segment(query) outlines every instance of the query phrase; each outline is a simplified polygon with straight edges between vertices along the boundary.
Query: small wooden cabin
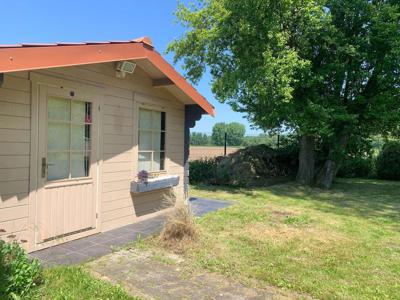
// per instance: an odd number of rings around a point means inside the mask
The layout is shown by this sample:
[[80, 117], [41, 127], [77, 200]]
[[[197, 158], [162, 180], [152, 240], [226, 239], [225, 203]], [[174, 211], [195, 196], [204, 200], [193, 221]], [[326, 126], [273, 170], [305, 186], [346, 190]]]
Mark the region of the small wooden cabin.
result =
[[187, 194], [188, 174], [187, 165], [189, 150], [189, 130], [204, 113], [214, 115], [214, 108], [155, 51], [150, 38], [141, 38], [130, 41], [4, 45], [0, 45], [0, 238], [8, 241], [17, 240], [30, 252], [133, 223], [161, 212], [166, 206], [166, 200], [185, 201]]

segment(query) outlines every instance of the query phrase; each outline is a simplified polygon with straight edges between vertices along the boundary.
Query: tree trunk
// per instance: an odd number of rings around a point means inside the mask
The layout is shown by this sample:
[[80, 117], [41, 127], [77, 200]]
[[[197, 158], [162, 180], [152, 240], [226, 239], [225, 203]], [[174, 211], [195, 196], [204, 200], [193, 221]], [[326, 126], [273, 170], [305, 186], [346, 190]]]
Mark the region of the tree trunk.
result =
[[314, 177], [314, 173], [315, 161], [314, 157], [315, 145], [315, 141], [314, 136], [310, 135], [303, 135], [301, 138], [300, 143], [299, 162], [299, 166], [297, 175], [296, 179], [299, 183], [308, 185], [312, 184]]
[[[328, 157], [323, 166], [319, 171], [316, 177], [315, 184], [319, 187], [325, 189], [330, 189], [335, 178], [337, 174], [343, 159], [343, 155], [335, 155], [335, 147], [330, 147], [332, 148], [329, 152]], [[343, 153], [347, 145], [349, 137], [347, 134], [341, 134], [339, 140], [339, 145], [333, 145], [335, 146], [339, 146], [339, 151]]]
[[326, 189], [330, 189], [332, 185], [334, 178], [335, 178], [339, 168], [338, 163], [328, 158], [318, 173], [316, 177], [316, 185], [321, 188]]

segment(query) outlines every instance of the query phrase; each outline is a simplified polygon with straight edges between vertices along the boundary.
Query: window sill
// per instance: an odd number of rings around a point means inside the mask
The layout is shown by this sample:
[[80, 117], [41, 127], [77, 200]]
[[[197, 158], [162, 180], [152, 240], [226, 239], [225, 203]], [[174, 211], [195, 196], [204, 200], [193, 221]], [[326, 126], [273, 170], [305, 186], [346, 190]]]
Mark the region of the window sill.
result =
[[140, 193], [152, 191], [161, 189], [170, 188], [179, 184], [179, 176], [174, 175], [176, 176], [157, 176], [159, 177], [149, 179], [145, 184], [145, 182], [133, 181], [131, 183], [131, 192], [134, 193]]

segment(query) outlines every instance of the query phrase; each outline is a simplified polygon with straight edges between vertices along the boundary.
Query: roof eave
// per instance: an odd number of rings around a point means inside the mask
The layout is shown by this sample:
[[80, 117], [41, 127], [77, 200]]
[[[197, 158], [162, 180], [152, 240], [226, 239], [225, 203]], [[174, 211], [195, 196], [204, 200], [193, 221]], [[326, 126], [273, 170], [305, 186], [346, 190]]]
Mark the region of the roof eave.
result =
[[127, 43], [109, 42], [103, 44], [98, 42], [94, 44], [87, 43], [83, 44], [53, 45], [40, 45], [17, 47], [6, 47], [0, 48], [0, 73], [4, 73], [33, 70], [75, 66], [126, 60], [130, 60], [147, 59], [167, 77], [190, 98], [204, 109], [210, 115], [215, 116], [215, 111], [213, 106], [202, 96], [158, 53], [154, 50], [150, 39], [146, 38], [140, 38]]

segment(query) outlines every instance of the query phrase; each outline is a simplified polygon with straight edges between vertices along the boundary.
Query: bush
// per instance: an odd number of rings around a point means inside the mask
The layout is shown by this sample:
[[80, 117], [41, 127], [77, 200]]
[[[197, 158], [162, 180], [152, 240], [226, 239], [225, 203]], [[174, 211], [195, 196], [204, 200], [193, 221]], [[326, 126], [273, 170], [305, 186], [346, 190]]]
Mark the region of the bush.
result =
[[273, 149], [266, 145], [257, 145], [241, 149], [225, 157], [219, 157], [211, 159], [206, 159], [190, 162], [190, 183], [196, 184], [198, 183], [239, 186], [247, 187], [268, 185], [275, 182], [276, 179], [293, 176], [297, 170], [298, 160], [298, 147], [293, 145], [278, 149]]
[[376, 164], [377, 174], [378, 178], [382, 179], [395, 180], [400, 180], [400, 142], [389, 142], [384, 145], [382, 150], [378, 156]]
[[351, 178], [365, 178], [372, 177], [374, 170], [374, 162], [372, 158], [368, 157], [347, 157], [344, 161], [340, 168], [338, 173], [338, 177]]
[[10, 299], [26, 295], [36, 286], [42, 281], [42, 269], [39, 262], [36, 260], [30, 260], [25, 252], [17, 242], [7, 243], [0, 240], [0, 299]]
[[274, 179], [293, 176], [296, 172], [298, 161], [298, 151], [296, 147], [292, 147], [277, 149], [273, 149], [266, 145], [249, 146], [225, 157], [217, 164], [216, 175], [216, 180], [217, 184], [246, 187], [257, 186], [265, 186], [274, 183]]
[[189, 162], [189, 182], [192, 184], [197, 184], [201, 183], [206, 184], [211, 184], [216, 183], [212, 181], [214, 180], [215, 182], [216, 170], [217, 162], [218, 158], [212, 158], [208, 159], [202, 159]]

